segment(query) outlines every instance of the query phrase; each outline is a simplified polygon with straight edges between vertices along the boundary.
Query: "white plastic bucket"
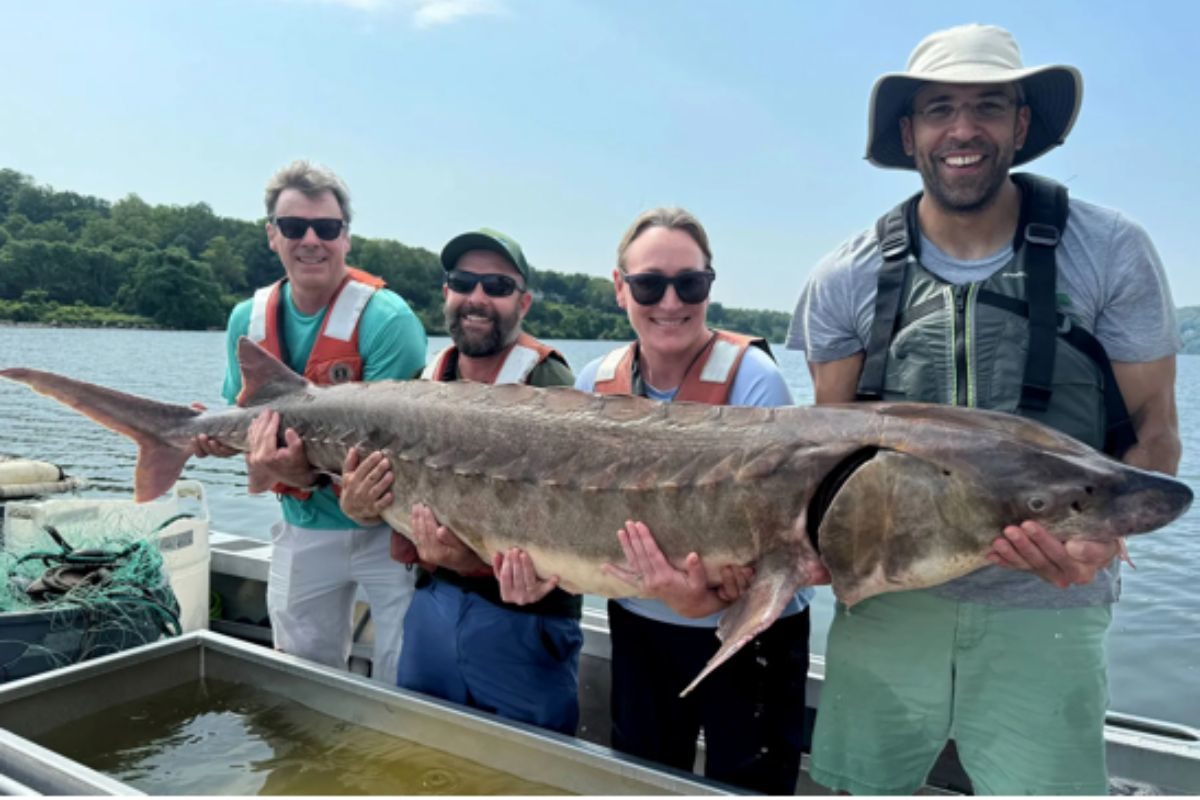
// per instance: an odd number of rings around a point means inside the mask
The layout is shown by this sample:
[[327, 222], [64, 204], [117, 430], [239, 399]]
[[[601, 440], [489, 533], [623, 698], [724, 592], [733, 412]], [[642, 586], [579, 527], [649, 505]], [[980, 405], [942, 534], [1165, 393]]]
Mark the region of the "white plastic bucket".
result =
[[[183, 632], [207, 629], [209, 616], [209, 514], [203, 487], [198, 481], [182, 480], [175, 484], [170, 494], [156, 501], [140, 504], [127, 500], [76, 498], [9, 504], [4, 508], [3, 547], [12, 552], [24, 552], [35, 549], [56, 549], [56, 545], [44, 530], [44, 526], [51, 525], [65, 533], [73, 525], [94, 527], [111, 523], [115, 529], [138, 531], [153, 535], [161, 553], [170, 584], [180, 604], [180, 620]], [[184, 517], [167, 522], [186, 512]]]

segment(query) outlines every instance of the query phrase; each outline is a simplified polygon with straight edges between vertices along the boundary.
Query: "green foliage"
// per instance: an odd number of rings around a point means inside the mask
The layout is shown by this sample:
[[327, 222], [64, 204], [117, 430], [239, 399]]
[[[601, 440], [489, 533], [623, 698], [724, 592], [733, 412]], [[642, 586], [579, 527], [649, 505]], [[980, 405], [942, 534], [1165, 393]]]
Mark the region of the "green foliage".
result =
[[780, 343], [785, 341], [791, 315], [781, 312], [762, 310], [726, 309], [722, 304], [714, 302], [709, 305], [708, 320], [713, 326], [741, 333], [759, 336], [771, 343]]
[[14, 198], [21, 189], [32, 184], [31, 178], [8, 168], [0, 170], [0, 216], [8, 216], [11, 212]]
[[22, 323], [34, 323], [68, 327], [101, 327], [144, 328], [155, 327], [153, 321], [147, 318], [118, 312], [108, 309], [78, 304], [66, 306], [45, 300], [44, 292], [34, 290], [26, 294], [42, 296], [14, 301], [0, 300], [0, 320]]
[[106, 306], [112, 303], [128, 272], [126, 264], [107, 249], [84, 248], [77, 245], [56, 241], [13, 239], [0, 248], [0, 298], [17, 298], [30, 289], [43, 289], [54, 302], [69, 303], [80, 301], [90, 305]]
[[230, 289], [239, 290], [246, 288], [246, 266], [244, 260], [233, 248], [224, 236], [216, 236], [210, 240], [208, 246], [201, 255], [201, 260], [208, 265], [213, 275], [221, 285]]
[[164, 251], [149, 252], [142, 255], [133, 270], [129, 280], [119, 291], [117, 301], [122, 310], [151, 318], [162, 327], [185, 329], [202, 329], [221, 326], [228, 309], [223, 306], [221, 289], [208, 265], [192, 260], [182, 248], [170, 248]]
[[[270, 248], [264, 231], [266, 219], [250, 221], [220, 217], [204, 202], [181, 206], [151, 205], [132, 193], [114, 203], [35, 184], [32, 178], [10, 169], [0, 169], [0, 319], [67, 325], [147, 325], [186, 329], [221, 328], [232, 305], [284, 274], [277, 255]], [[607, 278], [561, 273], [535, 265], [531, 287], [537, 298], [526, 321], [526, 330], [538, 337], [628, 340], [634, 335]], [[430, 333], [444, 333], [441, 265], [436, 254], [395, 241], [353, 236], [349, 262], [380, 277], [411, 305]], [[777, 312], [726, 309], [713, 302], [708, 315], [713, 324], [782, 341], [788, 317]]]

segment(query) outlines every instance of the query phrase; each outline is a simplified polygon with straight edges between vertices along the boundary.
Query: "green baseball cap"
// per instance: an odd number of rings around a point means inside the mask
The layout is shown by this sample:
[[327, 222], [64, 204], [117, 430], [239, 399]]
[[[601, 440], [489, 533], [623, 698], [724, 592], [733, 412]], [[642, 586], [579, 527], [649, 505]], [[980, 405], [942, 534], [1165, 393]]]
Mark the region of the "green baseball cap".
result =
[[453, 270], [461, 256], [470, 250], [483, 250], [496, 253], [509, 262], [521, 275], [528, 282], [532, 273], [519, 244], [508, 236], [493, 229], [482, 228], [476, 231], [464, 233], [453, 238], [444, 246], [440, 257], [443, 268], [447, 271]]

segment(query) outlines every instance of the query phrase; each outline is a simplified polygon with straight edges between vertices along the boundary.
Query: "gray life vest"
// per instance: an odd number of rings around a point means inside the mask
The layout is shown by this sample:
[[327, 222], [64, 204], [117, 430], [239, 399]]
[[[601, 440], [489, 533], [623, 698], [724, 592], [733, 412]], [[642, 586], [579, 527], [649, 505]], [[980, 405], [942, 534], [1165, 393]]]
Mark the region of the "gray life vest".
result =
[[877, 231], [884, 262], [879, 274], [874, 320], [858, 390], [858, 399], [941, 403], [1003, 411], [1037, 420], [1118, 458], [1138, 441], [1106, 353], [1097, 339], [1057, 309], [1055, 249], [1065, 227], [1068, 210], [1067, 189], [1054, 182], [1025, 173], [1011, 176], [1023, 193], [1012, 262], [985, 280], [958, 286], [945, 282], [925, 269], [919, 261], [918, 193], [878, 220]]

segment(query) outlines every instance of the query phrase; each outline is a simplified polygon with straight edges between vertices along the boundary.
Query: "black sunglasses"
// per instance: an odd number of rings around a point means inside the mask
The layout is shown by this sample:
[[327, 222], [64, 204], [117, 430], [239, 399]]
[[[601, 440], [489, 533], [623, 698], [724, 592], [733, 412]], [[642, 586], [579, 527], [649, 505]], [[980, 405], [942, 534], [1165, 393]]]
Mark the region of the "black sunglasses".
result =
[[484, 292], [487, 296], [497, 298], [510, 296], [515, 291], [525, 292], [512, 277], [500, 274], [481, 274], [460, 270], [452, 270], [446, 274], [445, 283], [453, 291], [460, 294], [468, 295], [472, 293], [477, 285], [482, 285]]
[[672, 277], [652, 272], [632, 274], [622, 273], [623, 280], [629, 285], [634, 300], [641, 305], [654, 305], [662, 300], [668, 286], [672, 286], [681, 302], [691, 305], [701, 303], [708, 298], [712, 282], [715, 280], [715, 273], [708, 270], [685, 271]]
[[285, 238], [295, 240], [303, 238], [310, 226], [321, 241], [333, 241], [339, 237], [345, 224], [344, 220], [336, 218], [309, 218], [288, 216], [274, 218], [274, 224]]

